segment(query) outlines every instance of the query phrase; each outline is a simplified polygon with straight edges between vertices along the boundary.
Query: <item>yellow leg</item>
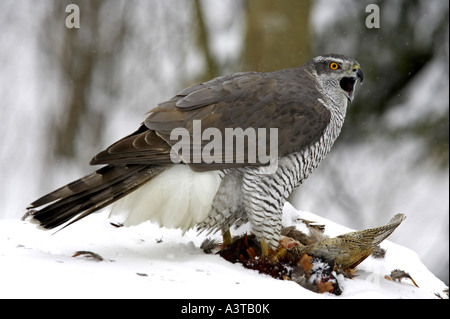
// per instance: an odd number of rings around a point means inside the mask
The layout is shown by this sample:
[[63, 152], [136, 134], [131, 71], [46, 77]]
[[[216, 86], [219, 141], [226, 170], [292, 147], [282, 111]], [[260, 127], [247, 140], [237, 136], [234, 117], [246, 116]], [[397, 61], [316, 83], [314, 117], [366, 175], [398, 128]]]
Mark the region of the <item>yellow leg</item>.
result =
[[232, 242], [232, 237], [230, 232], [228, 228], [226, 231], [222, 230], [223, 244], [223, 246], [227, 246], [231, 244]]
[[287, 253], [287, 249], [285, 248], [278, 248], [278, 249], [272, 256], [272, 261], [279, 262], [281, 262], [283, 260]]
[[260, 240], [260, 241], [262, 252], [262, 256], [267, 258], [268, 259], [273, 262], [280, 262], [285, 256], [287, 252], [287, 250], [283, 248], [279, 248], [277, 251], [272, 250], [264, 239]]
[[264, 257], [268, 257], [269, 255], [269, 247], [267, 243], [264, 239], [261, 239], [260, 241], [262, 253], [263, 258]]

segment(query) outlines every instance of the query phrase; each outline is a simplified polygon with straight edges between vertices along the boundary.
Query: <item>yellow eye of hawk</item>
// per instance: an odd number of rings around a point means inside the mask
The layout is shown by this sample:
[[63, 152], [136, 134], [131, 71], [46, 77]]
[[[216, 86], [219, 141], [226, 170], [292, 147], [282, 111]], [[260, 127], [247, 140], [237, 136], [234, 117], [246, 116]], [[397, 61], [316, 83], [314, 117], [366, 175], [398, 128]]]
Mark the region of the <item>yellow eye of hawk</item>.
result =
[[340, 67], [339, 66], [337, 63], [333, 62], [331, 63], [330, 63], [329, 67], [331, 68], [329, 69], [336, 70]]

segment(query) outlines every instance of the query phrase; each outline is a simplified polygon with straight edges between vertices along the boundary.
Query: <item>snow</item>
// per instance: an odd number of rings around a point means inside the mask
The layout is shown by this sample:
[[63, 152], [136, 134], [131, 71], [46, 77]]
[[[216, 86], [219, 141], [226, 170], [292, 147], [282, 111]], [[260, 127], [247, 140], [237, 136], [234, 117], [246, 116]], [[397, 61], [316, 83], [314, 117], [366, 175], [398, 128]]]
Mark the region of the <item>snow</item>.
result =
[[[291, 281], [281, 281], [245, 268], [239, 264], [231, 264], [219, 256], [206, 254], [199, 248], [205, 236], [190, 230], [183, 236], [181, 230], [161, 228], [148, 222], [135, 226], [118, 228], [112, 227], [107, 220], [107, 211], [92, 215], [58, 232], [40, 230], [33, 224], [16, 219], [0, 219], [0, 298], [233, 298], [398, 298], [437, 298], [436, 294], [448, 298], [442, 291], [447, 288], [444, 283], [434, 276], [422, 263], [415, 252], [386, 240], [380, 245], [387, 251], [384, 259], [367, 258], [357, 269], [357, 276], [351, 280], [338, 274], [337, 278], [343, 291], [341, 296], [314, 293]], [[298, 216], [326, 224], [326, 234], [332, 237], [352, 230], [308, 212], [298, 212], [288, 202], [284, 208], [284, 224], [291, 224]], [[400, 282], [389, 281], [383, 277], [397, 268], [408, 272], [420, 288], [415, 287], [409, 279], [404, 279]], [[104, 261], [95, 261], [81, 256], [72, 257], [76, 251], [91, 251], [103, 257]], [[398, 227], [408, 227], [407, 220]]]
[[[120, 89], [109, 97], [99, 86], [91, 95], [98, 112], [107, 107], [102, 125], [103, 137], [93, 151], [90, 137], [83, 136], [73, 141], [78, 145], [76, 159], [66, 161], [52, 155], [52, 137], [49, 127], [59, 118], [65, 99], [65, 83], [57, 74], [56, 64], [42, 58], [42, 34], [50, 35], [60, 30], [42, 22], [49, 16], [53, 2], [43, 2], [38, 5], [29, 1], [1, 1], [0, 44], [4, 46], [0, 53], [0, 95], [2, 99], [0, 134], [3, 138], [0, 154], [0, 218], [19, 218], [24, 208], [32, 201], [46, 193], [92, 171], [88, 164], [92, 156], [120, 138], [134, 131], [152, 106], [169, 98], [193, 82], [203, 71], [204, 61], [194, 41], [180, 41], [192, 38], [192, 12], [188, 2], [176, 1], [176, 5], [167, 1], [139, 1], [129, 6], [130, 36], [126, 42], [126, 52], [120, 63], [114, 66]], [[376, 140], [368, 137], [360, 144], [335, 146], [325, 160], [291, 198], [295, 206], [328, 217], [345, 225], [359, 229], [381, 223], [400, 210], [409, 217], [389, 238], [416, 251], [427, 266], [448, 284], [449, 220], [449, 180], [448, 166], [443, 170], [416, 159], [422, 150], [421, 141], [405, 137], [397, 140]], [[448, 40], [441, 42], [445, 50], [436, 49], [436, 61], [426, 65], [409, 88], [402, 93], [403, 102], [380, 119], [380, 125], [394, 126], [415, 121], [426, 115], [433, 118], [448, 110], [448, 73]], [[241, 71], [238, 61], [245, 33], [245, 16], [240, 1], [203, 1], [205, 18], [212, 39], [210, 45], [217, 59], [223, 74]], [[322, 34], [336, 18], [354, 14], [358, 7], [349, 2], [315, 1], [312, 8], [311, 27]], [[438, 1], [423, 1], [418, 19], [414, 29], [422, 46], [432, 42], [434, 26], [448, 10], [448, 2]], [[400, 13], [397, 1], [383, 3], [382, 18], [383, 28], [391, 28]], [[334, 47], [331, 51], [340, 50], [348, 51], [353, 39], [361, 38], [367, 30], [355, 26], [354, 33], [343, 34], [336, 30], [335, 36], [346, 40], [341, 43], [345, 48]], [[379, 56], [391, 47], [384, 37], [371, 44]], [[72, 231], [71, 227], [51, 239], [58, 241]], [[378, 82], [369, 82], [359, 89], [369, 89]], [[93, 226], [96, 232], [104, 219], [104, 215]], [[0, 228], [4, 230], [4, 224], [12, 221], [0, 221]], [[78, 230], [83, 233], [90, 223]], [[438, 104], [422, 103], [428, 99]], [[119, 230], [113, 236], [118, 236], [125, 230]], [[175, 231], [178, 243], [181, 236]], [[118, 4], [116, 15], [123, 4]], [[19, 242], [18, 236], [9, 236]], [[0, 250], [3, 255], [3, 239]], [[151, 228], [149, 234], [156, 232]], [[130, 231], [137, 232], [139, 227]]]

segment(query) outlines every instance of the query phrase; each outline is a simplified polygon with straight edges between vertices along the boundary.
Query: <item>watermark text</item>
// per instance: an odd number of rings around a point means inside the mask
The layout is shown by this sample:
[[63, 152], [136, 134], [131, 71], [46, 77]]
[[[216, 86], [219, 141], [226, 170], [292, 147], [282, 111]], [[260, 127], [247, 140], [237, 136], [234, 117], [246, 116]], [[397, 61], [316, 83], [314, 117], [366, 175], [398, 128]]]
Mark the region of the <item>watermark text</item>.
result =
[[[170, 154], [172, 162], [177, 163], [183, 162], [187, 164], [192, 163], [203, 163], [207, 164], [216, 163], [220, 164], [223, 163], [230, 164], [235, 163], [250, 164], [273, 167], [277, 165], [278, 153], [278, 128], [254, 128], [250, 127], [245, 129], [239, 128], [226, 128], [222, 130], [212, 127], [208, 127], [202, 130], [201, 124], [201, 120], [194, 120], [191, 131], [182, 127], [176, 128], [171, 131], [170, 138], [171, 141], [177, 141], [173, 146]], [[268, 173], [273, 170], [265, 171]]]

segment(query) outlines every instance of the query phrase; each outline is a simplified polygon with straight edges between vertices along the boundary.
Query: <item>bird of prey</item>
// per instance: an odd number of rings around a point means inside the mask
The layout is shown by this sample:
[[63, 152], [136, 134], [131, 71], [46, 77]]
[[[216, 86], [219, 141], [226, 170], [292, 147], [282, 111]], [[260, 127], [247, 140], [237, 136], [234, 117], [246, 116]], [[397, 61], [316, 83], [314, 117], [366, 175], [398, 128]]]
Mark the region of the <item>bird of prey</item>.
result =
[[[258, 72], [243, 72], [219, 77], [183, 90], [169, 100], [158, 104], [135, 132], [117, 141], [92, 159], [91, 164], [104, 164], [100, 169], [36, 200], [27, 207], [27, 215], [44, 228], [51, 229], [62, 225], [66, 226], [113, 203], [111, 215], [120, 219], [123, 226], [134, 225], [148, 220], [159, 223], [163, 227], [212, 231], [222, 231], [226, 243], [231, 242], [230, 227], [249, 222], [253, 232], [260, 241], [264, 256], [278, 247], [282, 223], [282, 211], [285, 201], [292, 191], [302, 183], [330, 150], [341, 130], [346, 113], [347, 103], [353, 101], [356, 83], [363, 80], [363, 73], [357, 60], [338, 54], [328, 54], [315, 57], [300, 67], [264, 73]], [[236, 134], [227, 140], [227, 134], [231, 132]], [[276, 152], [267, 157], [267, 149]], [[273, 129], [276, 134], [267, 136]]]

